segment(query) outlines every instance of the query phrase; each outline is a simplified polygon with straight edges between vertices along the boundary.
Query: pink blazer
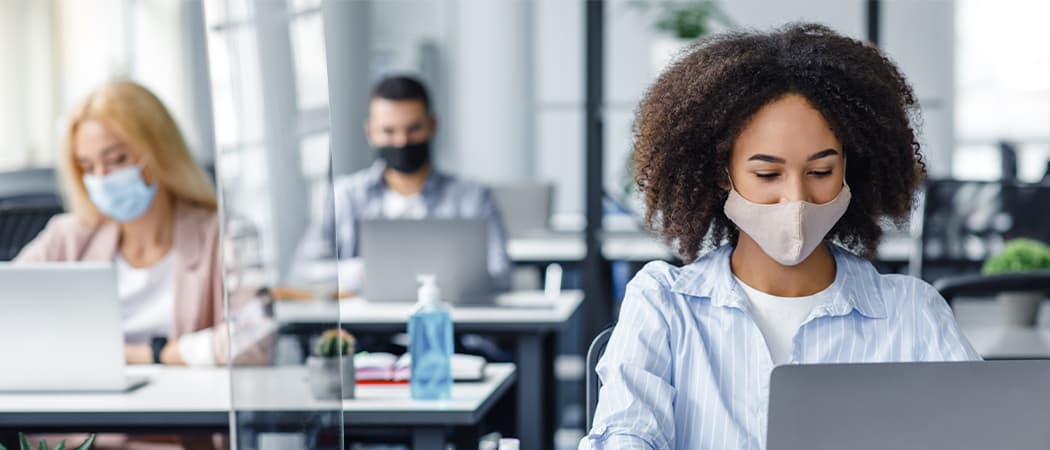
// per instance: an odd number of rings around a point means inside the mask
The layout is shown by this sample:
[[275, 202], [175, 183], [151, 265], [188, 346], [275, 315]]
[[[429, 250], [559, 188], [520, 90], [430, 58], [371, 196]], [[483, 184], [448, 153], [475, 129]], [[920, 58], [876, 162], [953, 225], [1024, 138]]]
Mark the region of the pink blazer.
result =
[[[173, 244], [175, 276], [174, 310], [172, 315], [169, 339], [175, 339], [182, 335], [207, 328], [218, 327], [213, 334], [213, 353], [221, 364], [226, 363], [228, 350], [225, 328], [225, 310], [223, 302], [222, 267], [220, 260], [221, 239], [217, 213], [183, 202], [176, 201], [174, 208]], [[110, 220], [104, 220], [96, 226], [86, 226], [70, 214], [61, 214], [51, 219], [43, 231], [19, 253], [15, 260], [20, 263], [58, 261], [113, 261], [118, 250], [119, 238], [119, 224]], [[238, 359], [238, 363], [261, 363], [266, 359], [260, 349], [244, 352]], [[231, 295], [231, 310], [236, 311], [253, 297], [245, 295]]]

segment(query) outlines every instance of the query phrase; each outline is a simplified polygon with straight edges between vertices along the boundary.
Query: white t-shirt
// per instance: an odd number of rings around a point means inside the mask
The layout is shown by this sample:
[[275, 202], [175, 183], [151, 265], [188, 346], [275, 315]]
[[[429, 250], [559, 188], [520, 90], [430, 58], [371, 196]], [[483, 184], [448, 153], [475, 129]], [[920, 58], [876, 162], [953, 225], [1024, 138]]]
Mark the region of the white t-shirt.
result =
[[133, 267], [118, 253], [115, 259], [117, 274], [117, 289], [122, 308], [122, 321], [126, 344], [148, 344], [153, 337], [167, 337], [170, 333], [174, 308], [174, 252], [169, 251], [165, 256], [151, 266], [144, 268]]
[[[117, 274], [117, 288], [122, 307], [122, 321], [126, 344], [149, 344], [152, 337], [169, 337], [174, 313], [174, 251], [170, 251], [160, 260], [147, 268], [137, 268], [132, 266], [118, 253], [115, 259]], [[178, 340], [179, 351], [183, 359], [190, 365], [213, 365], [214, 358], [211, 346], [211, 329], [206, 329], [182, 335]]]
[[[386, 219], [422, 219], [426, 217], [426, 206], [423, 196], [419, 193], [408, 196], [404, 196], [391, 189], [385, 188], [382, 195], [382, 217]], [[361, 258], [340, 259], [337, 264], [339, 290], [346, 292], [359, 292], [363, 285], [364, 273], [364, 266]]]
[[816, 306], [824, 302], [828, 294], [829, 289], [825, 289], [813, 295], [801, 297], [781, 297], [770, 295], [752, 288], [735, 276], [733, 277], [748, 298], [752, 315], [768, 346], [774, 365], [780, 365], [791, 362], [793, 350], [793, 340], [802, 323]]
[[382, 200], [382, 207], [383, 217], [389, 219], [423, 219], [426, 215], [426, 206], [422, 195], [419, 193], [407, 196], [403, 196], [392, 189], [384, 189]]

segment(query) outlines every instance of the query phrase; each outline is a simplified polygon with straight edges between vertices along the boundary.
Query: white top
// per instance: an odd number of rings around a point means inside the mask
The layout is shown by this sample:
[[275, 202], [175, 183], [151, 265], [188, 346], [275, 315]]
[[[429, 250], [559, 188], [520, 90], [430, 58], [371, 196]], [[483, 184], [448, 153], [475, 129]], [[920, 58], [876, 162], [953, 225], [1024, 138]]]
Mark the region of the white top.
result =
[[408, 196], [404, 196], [391, 189], [383, 189], [382, 206], [383, 217], [389, 219], [423, 219], [426, 215], [426, 206], [422, 195], [419, 193]]
[[[170, 251], [160, 260], [147, 268], [137, 268], [132, 266], [118, 253], [115, 258], [118, 294], [122, 307], [122, 321], [126, 344], [149, 344], [153, 337], [169, 337], [174, 313], [174, 252]], [[184, 360], [191, 365], [214, 365], [214, 353], [211, 347], [211, 329], [205, 329], [192, 333], [188, 333], [180, 337], [178, 342], [179, 352]]]
[[742, 289], [748, 299], [752, 315], [768, 346], [774, 365], [780, 365], [791, 362], [794, 347], [793, 340], [798, 330], [814, 308], [825, 300], [829, 292], [828, 288], [810, 296], [798, 297], [782, 297], [770, 295], [757, 290], [746, 284], [734, 275], [734, 279]]
[[[387, 188], [383, 190], [381, 199], [382, 217], [386, 219], [424, 219], [427, 215], [426, 205], [421, 192], [408, 196], [402, 195], [392, 189]], [[364, 278], [364, 267], [361, 258], [340, 259], [337, 263], [338, 278], [337, 276], [338, 290], [344, 292], [359, 292], [363, 286]]]
[[126, 344], [148, 344], [152, 337], [167, 337], [170, 332], [174, 307], [174, 252], [169, 251], [162, 259], [147, 268], [137, 268], [132, 266], [118, 253], [115, 259], [117, 275], [117, 291], [122, 307], [122, 321]]

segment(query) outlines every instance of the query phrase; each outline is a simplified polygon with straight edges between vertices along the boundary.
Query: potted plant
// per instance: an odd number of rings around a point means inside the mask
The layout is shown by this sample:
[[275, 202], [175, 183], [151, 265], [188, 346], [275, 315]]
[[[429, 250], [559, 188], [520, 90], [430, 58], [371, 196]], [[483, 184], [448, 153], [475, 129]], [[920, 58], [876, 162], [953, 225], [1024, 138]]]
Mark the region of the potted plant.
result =
[[[27, 437], [23, 433], [19, 433], [20, 450], [34, 450]], [[86, 450], [90, 448], [95, 438], [95, 434], [90, 434], [86, 440], [74, 450]], [[38, 443], [38, 446], [36, 450], [50, 450], [45, 439], [41, 439]], [[53, 450], [65, 450], [65, 442], [63, 439]], [[3, 444], [0, 444], [0, 450], [7, 450]]]
[[309, 381], [312, 393], [316, 399], [345, 399], [354, 398], [355, 388], [355, 369], [353, 358], [355, 344], [354, 337], [341, 328], [335, 328], [324, 332], [317, 341], [315, 353], [307, 358], [307, 365]]
[[689, 43], [712, 32], [716, 25], [732, 28], [736, 24], [724, 13], [715, 0], [634, 0], [627, 4], [649, 16], [653, 27], [661, 33], [653, 42], [650, 49], [650, 63], [654, 74], [659, 74], [667, 64], [674, 60]]
[[[986, 275], [1027, 272], [1045, 270], [1050, 270], [1050, 247], [1040, 242], [1028, 239], [1015, 239], [1007, 242], [1002, 251], [997, 255], [985, 261], [981, 272]], [[1028, 292], [1001, 292], [997, 297], [1005, 313], [1008, 324], [1029, 327], [1035, 326], [1039, 307], [1045, 296], [1045, 292], [1037, 291]]]

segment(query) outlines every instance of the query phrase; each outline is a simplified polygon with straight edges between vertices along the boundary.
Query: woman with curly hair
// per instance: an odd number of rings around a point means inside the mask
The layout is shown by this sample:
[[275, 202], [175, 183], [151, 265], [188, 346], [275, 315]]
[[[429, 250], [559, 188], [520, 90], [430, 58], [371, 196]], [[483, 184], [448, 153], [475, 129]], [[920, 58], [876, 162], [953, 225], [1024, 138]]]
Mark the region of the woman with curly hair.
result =
[[603, 383], [593, 426], [579, 448], [764, 449], [770, 373], [777, 364], [967, 360], [980, 359], [960, 332], [945, 301], [930, 285], [909, 276], [879, 274], [869, 261], [881, 236], [880, 220], [884, 215], [900, 224], [906, 220], [926, 171], [911, 122], [918, 115], [914, 93], [896, 66], [873, 46], [842, 36], [819, 24], [794, 24], [769, 33], [728, 33], [701, 40], [659, 77], [640, 104], [635, 123], [636, 180], [647, 204], [647, 219], [688, 263], [680, 268], [660, 262], [649, 263], [628, 285], [617, 325], [597, 370]]

